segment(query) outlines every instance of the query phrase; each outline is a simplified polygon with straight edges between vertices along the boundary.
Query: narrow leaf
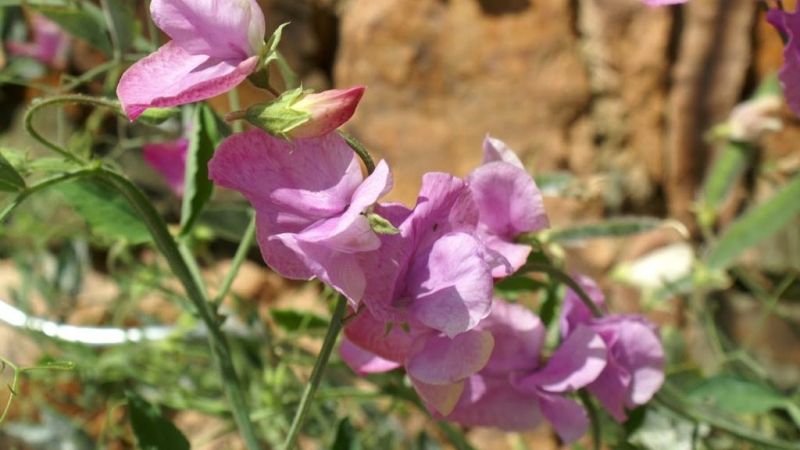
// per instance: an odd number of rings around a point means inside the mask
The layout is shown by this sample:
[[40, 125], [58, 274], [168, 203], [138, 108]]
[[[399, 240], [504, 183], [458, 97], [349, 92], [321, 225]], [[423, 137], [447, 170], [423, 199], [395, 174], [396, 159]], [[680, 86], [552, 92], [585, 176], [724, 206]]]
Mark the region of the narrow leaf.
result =
[[135, 28], [136, 22], [131, 6], [131, 2], [124, 0], [107, 0], [108, 7], [105, 12], [108, 16], [108, 20], [110, 23], [110, 27], [114, 37], [115, 43], [119, 46], [119, 50], [124, 53], [132, 48], [134, 42]]
[[187, 234], [191, 229], [196, 219], [211, 196], [214, 187], [208, 176], [208, 163], [220, 141], [231, 133], [230, 128], [205, 103], [201, 103], [194, 111], [186, 162], [184, 195], [181, 213], [181, 234]]
[[604, 238], [612, 238], [629, 236], [647, 232], [674, 223], [657, 218], [645, 217], [630, 217], [626, 218], [618, 218], [595, 223], [577, 225], [561, 228], [552, 229], [546, 233], [546, 239], [563, 244], [580, 242], [593, 239]]
[[727, 374], [722, 374], [703, 381], [689, 391], [689, 398], [700, 402], [709, 404], [722, 411], [734, 414], [763, 414], [772, 409], [784, 407], [786, 401], [781, 393], [768, 386], [733, 375]]
[[748, 144], [737, 142], [728, 142], [716, 159], [704, 182], [701, 204], [701, 214], [706, 214], [711, 218], [715, 218], [720, 208], [747, 167], [750, 155], [753, 150]]
[[783, 187], [770, 199], [752, 208], [727, 228], [706, 256], [705, 262], [710, 270], [721, 270], [730, 266], [741, 253], [777, 232], [785, 226], [800, 213], [800, 175]]
[[143, 398], [128, 392], [128, 406], [132, 428], [139, 447], [143, 450], [190, 450], [189, 441], [174, 424], [162, 416], [154, 406], [149, 404]]
[[26, 187], [25, 181], [7, 159], [0, 152], [0, 191], [15, 192], [22, 190]]
[[324, 330], [328, 325], [328, 320], [309, 312], [289, 309], [270, 309], [270, 314], [274, 322], [283, 329], [290, 332], [299, 331]]
[[348, 417], [345, 417], [339, 421], [336, 434], [331, 450], [360, 450], [361, 447], [358, 441], [356, 429], [352, 425]]
[[113, 240], [124, 240], [133, 244], [148, 242], [151, 238], [148, 229], [122, 196], [93, 180], [87, 179], [81, 179], [62, 184], [59, 188], [59, 192], [78, 214], [84, 218], [94, 233], [105, 238]]

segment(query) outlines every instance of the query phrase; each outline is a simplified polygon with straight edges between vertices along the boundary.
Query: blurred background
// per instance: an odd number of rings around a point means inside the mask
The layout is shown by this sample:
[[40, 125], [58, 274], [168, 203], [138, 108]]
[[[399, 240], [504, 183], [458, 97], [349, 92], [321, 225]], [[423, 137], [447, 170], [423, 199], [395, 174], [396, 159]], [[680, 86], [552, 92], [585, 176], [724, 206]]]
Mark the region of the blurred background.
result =
[[[769, 198], [800, 170], [800, 121], [781, 103], [768, 112], [783, 123], [780, 130], [746, 138], [747, 162], [707, 224], [698, 223], [698, 200], [708, 173], [731, 142], [716, 135], [738, 105], [753, 97], [781, 66], [783, 43], [754, 0], [693, 0], [681, 7], [647, 8], [637, 0], [261, 0], [269, 31], [288, 21], [280, 48], [308, 89], [364, 85], [368, 88], [354, 118], [344, 127], [393, 168], [395, 187], [389, 198], [413, 205], [423, 172], [446, 171], [465, 176], [480, 162], [482, 140], [488, 133], [514, 148], [545, 191], [548, 214], [555, 229], [620, 217], [647, 216], [665, 220], [667, 225], [624, 238], [577, 239], [560, 247], [570, 269], [597, 278], [616, 311], [645, 312], [665, 330], [665, 342], [682, 364], [704, 374], [719, 373], [730, 361], [714, 357], [704, 333], [703, 314], [710, 316], [726, 348], [742, 350], [773, 389], [796, 398], [800, 377], [800, 222], [797, 218], [744, 253], [720, 284], [689, 292], [662, 292], [658, 289], [691, 273], [709, 244], [748, 208]], [[30, 202], [0, 232], [0, 297], [34, 299], [16, 306], [63, 323], [85, 326], [171, 324], [183, 317], [173, 301], [175, 282], [157, 271], [152, 250], [76, 237], [86, 224], [67, 211], [69, 203], [57, 198]], [[192, 355], [174, 346], [130, 354], [130, 348], [100, 354], [31, 336], [0, 324], [0, 357], [30, 365], [43, 355], [84, 364], [78, 374], [37, 374], [26, 381], [6, 424], [37, 421], [86, 435], [112, 449], [132, 446], [112, 387], [143, 376], [155, 389], [180, 380], [180, 364], [207, 364], [200, 344]], [[0, 146], [38, 153], [37, 145], [24, 134], [23, 113], [33, 98], [60, 92], [66, 81], [93, 69], [109, 59], [83, 39], [73, 38], [63, 63], [37, 66], [16, 63], [7, 46], [0, 60]], [[142, 163], [136, 129], [112, 116], [98, 116], [84, 107], [43, 114], [40, 128], [67, 141], [91, 119], [94, 151], [113, 155], [156, 200], [167, 218], [175, 219], [180, 207], [163, 182]], [[269, 310], [282, 307], [328, 314], [317, 287], [282, 280], [266, 269], [254, 249], [234, 285], [235, 307], [267, 322], [276, 320]], [[211, 420], [221, 408], [219, 398], [201, 411], [174, 413], [176, 424], [202, 449], [237, 447], [226, 423]], [[559, 448], [554, 435], [547, 428], [513, 437], [487, 429], [467, 433], [477, 449]], [[214, 233], [204, 244], [203, 275], [219, 283], [235, 249], [229, 238]], [[441, 448], [423, 446], [420, 431], [438, 435], [420, 413], [408, 413], [401, 425], [385, 422], [376, 434], [415, 430], [392, 448]], [[29, 38], [30, 11], [10, 6], [4, 9], [4, 42]], [[265, 384], [299, 392], [306, 370], [293, 370], [294, 378], [274, 368], [257, 376]], [[66, 448], [25, 438], [24, 428], [0, 430], [0, 448]], [[78, 91], [95, 95], [113, 95], [115, 85], [101, 77], [81, 84]], [[142, 39], [165, 41], [146, 26], [146, 2], [130, 1], [128, 5], [141, 22]], [[243, 106], [269, 100], [269, 95], [245, 83], [237, 89]], [[317, 417], [307, 448], [326, 448], [326, 418]], [[296, 404], [272, 391], [260, 401], [268, 418], [274, 406]], [[278, 355], [301, 333], [295, 328], [275, 339]], [[297, 361], [312, 361], [319, 330], [300, 351]], [[178, 412], [187, 402], [178, 394], [158, 399]], [[128, 136], [126, 154], [103, 139]], [[213, 381], [186, 389], [185, 394], [218, 390]], [[228, 96], [210, 101], [219, 113], [231, 110]], [[257, 344], [241, 343], [241, 358], [260, 351]], [[333, 380], [348, 376], [340, 362], [333, 367]], [[330, 398], [317, 413], [342, 408]], [[220, 192], [217, 206], [240, 199]], [[369, 411], [352, 416], [357, 425], [370, 417]], [[714, 448], [752, 448], [734, 442]], [[49, 301], [40, 293], [24, 294], [25, 289], [50, 292]], [[699, 306], [691, 297], [699, 291], [704, 295]], [[797, 2], [783, 1], [789, 11]]]

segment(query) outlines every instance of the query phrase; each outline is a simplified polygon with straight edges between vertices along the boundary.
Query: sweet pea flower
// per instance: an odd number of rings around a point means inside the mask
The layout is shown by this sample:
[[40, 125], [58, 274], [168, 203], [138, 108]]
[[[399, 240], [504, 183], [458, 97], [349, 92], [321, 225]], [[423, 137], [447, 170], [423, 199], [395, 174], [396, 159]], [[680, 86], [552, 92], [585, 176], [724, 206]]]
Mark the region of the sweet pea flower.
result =
[[230, 119], [245, 118], [249, 122], [275, 136], [291, 139], [299, 138], [318, 137], [324, 135], [337, 129], [351, 118], [365, 90], [365, 86], [357, 86], [346, 89], [333, 89], [317, 93], [306, 94], [301, 88], [286, 92], [277, 99], [268, 103], [255, 105], [249, 108], [245, 112], [231, 113], [226, 117]]
[[265, 22], [263, 14], [256, 0], [152, 0], [150, 10], [154, 23], [172, 39], [153, 53], [132, 65], [121, 77], [116, 93], [129, 119], [134, 120], [147, 108], [176, 106], [209, 98], [224, 93], [233, 88], [255, 71], [259, 62], [259, 52], [264, 44]]
[[645, 5], [652, 6], [660, 6], [669, 5], [682, 4], [687, 2], [689, 0], [641, 0], [643, 1]]
[[539, 231], [550, 226], [544, 210], [542, 195], [531, 176], [524, 168], [521, 162], [514, 152], [500, 140], [486, 136], [483, 145], [484, 153], [483, 164], [471, 173], [468, 178], [471, 192], [480, 212], [479, 233], [488, 248], [502, 257], [507, 264], [497, 265], [493, 270], [493, 276], [497, 278], [508, 276], [520, 268], [525, 262], [532, 248], [528, 245], [515, 243], [515, 238], [524, 233]]
[[767, 14], [767, 20], [772, 25], [785, 37], [786, 41], [783, 53], [784, 62], [782, 67], [779, 72], [779, 77], [788, 105], [796, 115], [800, 115], [800, 42], [797, 41], [800, 36], [800, 14], [796, 11], [791, 13], [778, 9], [770, 9]]
[[252, 130], [231, 136], [222, 142], [209, 163], [209, 178], [221, 186], [240, 191], [256, 209], [257, 237], [264, 259], [273, 270], [288, 278], [307, 280], [316, 277], [330, 285], [349, 298], [353, 305], [357, 304], [364, 294], [366, 279], [358, 258], [359, 253], [376, 251], [382, 243], [371, 227], [366, 213], [392, 186], [392, 178], [387, 164], [382, 160], [371, 175], [364, 180], [358, 158], [340, 135], [333, 133], [317, 138], [299, 139], [291, 142], [276, 138], [260, 130]]
[[48, 66], [58, 69], [63, 69], [66, 65], [70, 41], [69, 36], [55, 23], [38, 13], [35, 13], [30, 16], [30, 23], [32, 35], [32, 42], [19, 42], [11, 41], [7, 43], [7, 47], [10, 54], [18, 56], [30, 57], [39, 61]]
[[187, 152], [188, 148], [188, 139], [182, 138], [175, 141], [162, 143], [154, 143], [143, 145], [143, 154], [145, 162], [158, 172], [159, 172], [174, 193], [180, 197], [184, 196], [183, 195]]
[[496, 342], [487, 366], [467, 380], [466, 386], [455, 408], [445, 418], [467, 426], [492, 426], [508, 431], [518, 431], [535, 428], [544, 418], [550, 422], [563, 441], [572, 442], [584, 434], [589, 424], [587, 415], [581, 404], [563, 395], [577, 390], [594, 381], [606, 365], [606, 348], [599, 336], [587, 327], [581, 326], [563, 342], [544, 365], [540, 364], [541, 352], [546, 331], [539, 318], [526, 308], [495, 299], [492, 306], [492, 312], [477, 329], [490, 332]]
[[[589, 328], [600, 336], [608, 348], [608, 363], [597, 379], [587, 386], [587, 390], [595, 396], [606, 410], [619, 422], [623, 422], [627, 419], [626, 409], [631, 409], [648, 402], [658, 390], [664, 382], [664, 352], [654, 325], [641, 316], [635, 315], [611, 315], [600, 318], [593, 318], [588, 308], [573, 290], [568, 290], [565, 297], [561, 320], [562, 336], [570, 336], [581, 328]], [[576, 280], [599, 307], [604, 308], [604, 297], [602, 292], [592, 280], [586, 277], [577, 277]]]

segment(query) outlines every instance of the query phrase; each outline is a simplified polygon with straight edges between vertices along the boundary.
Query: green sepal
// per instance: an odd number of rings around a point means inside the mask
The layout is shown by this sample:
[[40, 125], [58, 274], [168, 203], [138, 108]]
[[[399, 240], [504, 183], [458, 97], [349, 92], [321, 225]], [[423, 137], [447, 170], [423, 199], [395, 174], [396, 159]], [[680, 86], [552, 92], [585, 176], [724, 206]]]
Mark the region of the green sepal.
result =
[[248, 122], [272, 135], [285, 139], [289, 139], [289, 133], [293, 130], [311, 120], [311, 113], [300, 111], [292, 108], [292, 105], [298, 101], [304, 93], [303, 88], [297, 88], [283, 93], [280, 97], [271, 102], [252, 106], [246, 110], [245, 117]]
[[400, 230], [389, 222], [388, 220], [379, 215], [375, 213], [368, 213], [367, 218], [369, 222], [370, 227], [374, 232], [378, 234], [395, 235], [400, 233]]

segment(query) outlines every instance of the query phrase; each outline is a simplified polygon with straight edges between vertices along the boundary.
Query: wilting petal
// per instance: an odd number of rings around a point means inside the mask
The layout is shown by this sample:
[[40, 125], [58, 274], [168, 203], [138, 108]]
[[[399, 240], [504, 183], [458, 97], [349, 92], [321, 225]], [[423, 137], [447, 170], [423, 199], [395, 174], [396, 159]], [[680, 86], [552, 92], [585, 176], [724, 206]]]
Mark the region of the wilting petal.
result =
[[625, 368], [631, 377], [630, 389], [626, 398], [626, 407], [633, 408], [648, 402], [661, 386], [664, 380], [664, 351], [654, 327], [646, 320], [638, 316], [610, 316], [594, 322], [591, 326], [607, 343], [609, 350], [609, 358], [614, 360], [620, 366]]
[[[237, 190], [246, 196], [257, 210], [274, 217], [275, 232], [298, 232], [310, 223], [312, 219], [325, 219], [342, 213], [348, 206], [354, 193], [363, 180], [357, 158], [341, 137], [334, 133], [316, 139], [303, 139], [290, 142], [273, 137], [259, 129], [235, 134], [222, 142], [209, 163], [209, 178], [221, 186]], [[307, 219], [304, 225], [297, 217]]]
[[556, 393], [576, 391], [594, 381], [602, 371], [606, 364], [607, 352], [605, 344], [599, 335], [586, 326], [579, 325], [557, 349], [544, 368], [530, 375], [518, 379], [515, 384], [519, 388], [530, 392], [539, 389], [550, 392]]
[[515, 152], [502, 141], [488, 135], [484, 138], [483, 145], [483, 152], [484, 152], [482, 164], [498, 161], [502, 161], [513, 165], [524, 170], [524, 166]]
[[169, 36], [178, 45], [189, 54], [210, 56], [220, 60], [240, 61], [258, 54], [264, 40], [265, 23], [263, 14], [256, 0], [152, 0], [150, 8], [154, 23]]
[[372, 373], [377, 373], [389, 371], [401, 367], [399, 363], [387, 360], [380, 357], [359, 347], [346, 338], [342, 342], [340, 349], [340, 353], [345, 363], [354, 371], [360, 375]]
[[532, 177], [524, 170], [504, 162], [491, 162], [478, 168], [469, 176], [468, 181], [476, 203], [480, 211], [480, 222], [488, 228], [493, 233], [505, 238], [512, 239], [522, 233], [537, 231], [548, 227], [548, 220], [545, 213], [542, 196]]
[[359, 347], [384, 359], [397, 362], [402, 362], [406, 360], [410, 353], [413, 341], [417, 334], [417, 330], [411, 329], [406, 332], [400, 324], [392, 324], [388, 329], [386, 322], [380, 321], [373, 317], [369, 310], [362, 310], [344, 327], [344, 332], [347, 338]]
[[412, 297], [410, 308], [414, 317], [422, 323], [446, 334], [451, 337], [473, 328], [490, 313], [493, 284], [490, 268], [483, 259], [481, 244], [473, 237], [465, 233], [452, 233], [438, 239], [427, 254], [417, 254], [408, 275], [409, 293]]
[[783, 51], [784, 63], [779, 72], [779, 78], [783, 87], [785, 97], [789, 106], [796, 115], [800, 115], [800, 40], [800, 13], [796, 12], [792, 13], [787, 12], [776, 9], [770, 9], [767, 14], [767, 20], [780, 32], [788, 39]]
[[[572, 289], [567, 289], [562, 307], [560, 329], [562, 336], [567, 336], [573, 328], [580, 324], [588, 324], [594, 317], [592, 312], [589, 308]], [[574, 281], [578, 284], [594, 303], [601, 309], [605, 309], [605, 298], [603, 292], [595, 282], [589, 277], [578, 274], [573, 276]]]
[[254, 71], [258, 62], [258, 56], [231, 62], [216, 59], [203, 55], [192, 55], [171, 41], [153, 53], [135, 63], [121, 77], [117, 90], [117, 94], [125, 112], [130, 119], [134, 120], [146, 109], [152, 107], [167, 107], [185, 104], [209, 98], [226, 92], [240, 83]]
[[174, 142], [145, 144], [143, 147], [143, 153], [145, 161], [152, 167], [162, 175], [172, 190], [179, 196], [183, 195], [186, 162], [186, 157], [188, 146], [188, 139], [180, 139]]
[[552, 425], [564, 443], [570, 444], [579, 438], [587, 431], [589, 424], [589, 420], [583, 407], [575, 401], [556, 394], [541, 394], [539, 397], [539, 403], [542, 413]]
[[453, 338], [442, 336], [424, 336], [418, 339], [424, 340], [421, 349], [413, 353], [406, 363], [406, 368], [410, 376], [425, 383], [439, 385], [443, 385], [458, 382], [481, 370], [488, 361], [495, 343], [490, 332], [472, 330], [458, 335]]
[[514, 389], [505, 378], [489, 377], [479, 374], [470, 377], [466, 382], [466, 386], [457, 405], [445, 419], [467, 426], [488, 426], [495, 427], [508, 431], [517, 431], [533, 429], [541, 423], [542, 417], [536, 395], [523, 393]]
[[493, 299], [490, 315], [480, 322], [479, 328], [491, 333], [495, 342], [494, 349], [487, 365], [482, 372], [487, 374], [506, 375], [515, 371], [526, 371], [537, 367], [541, 348], [544, 341], [545, 330], [539, 318], [523, 305], [515, 304], [510, 304], [502, 300]]
[[411, 381], [416, 391], [430, 409], [443, 416], [448, 414], [454, 409], [460, 398], [464, 389], [465, 382], [463, 380], [458, 382], [441, 385], [428, 384], [411, 376]]

